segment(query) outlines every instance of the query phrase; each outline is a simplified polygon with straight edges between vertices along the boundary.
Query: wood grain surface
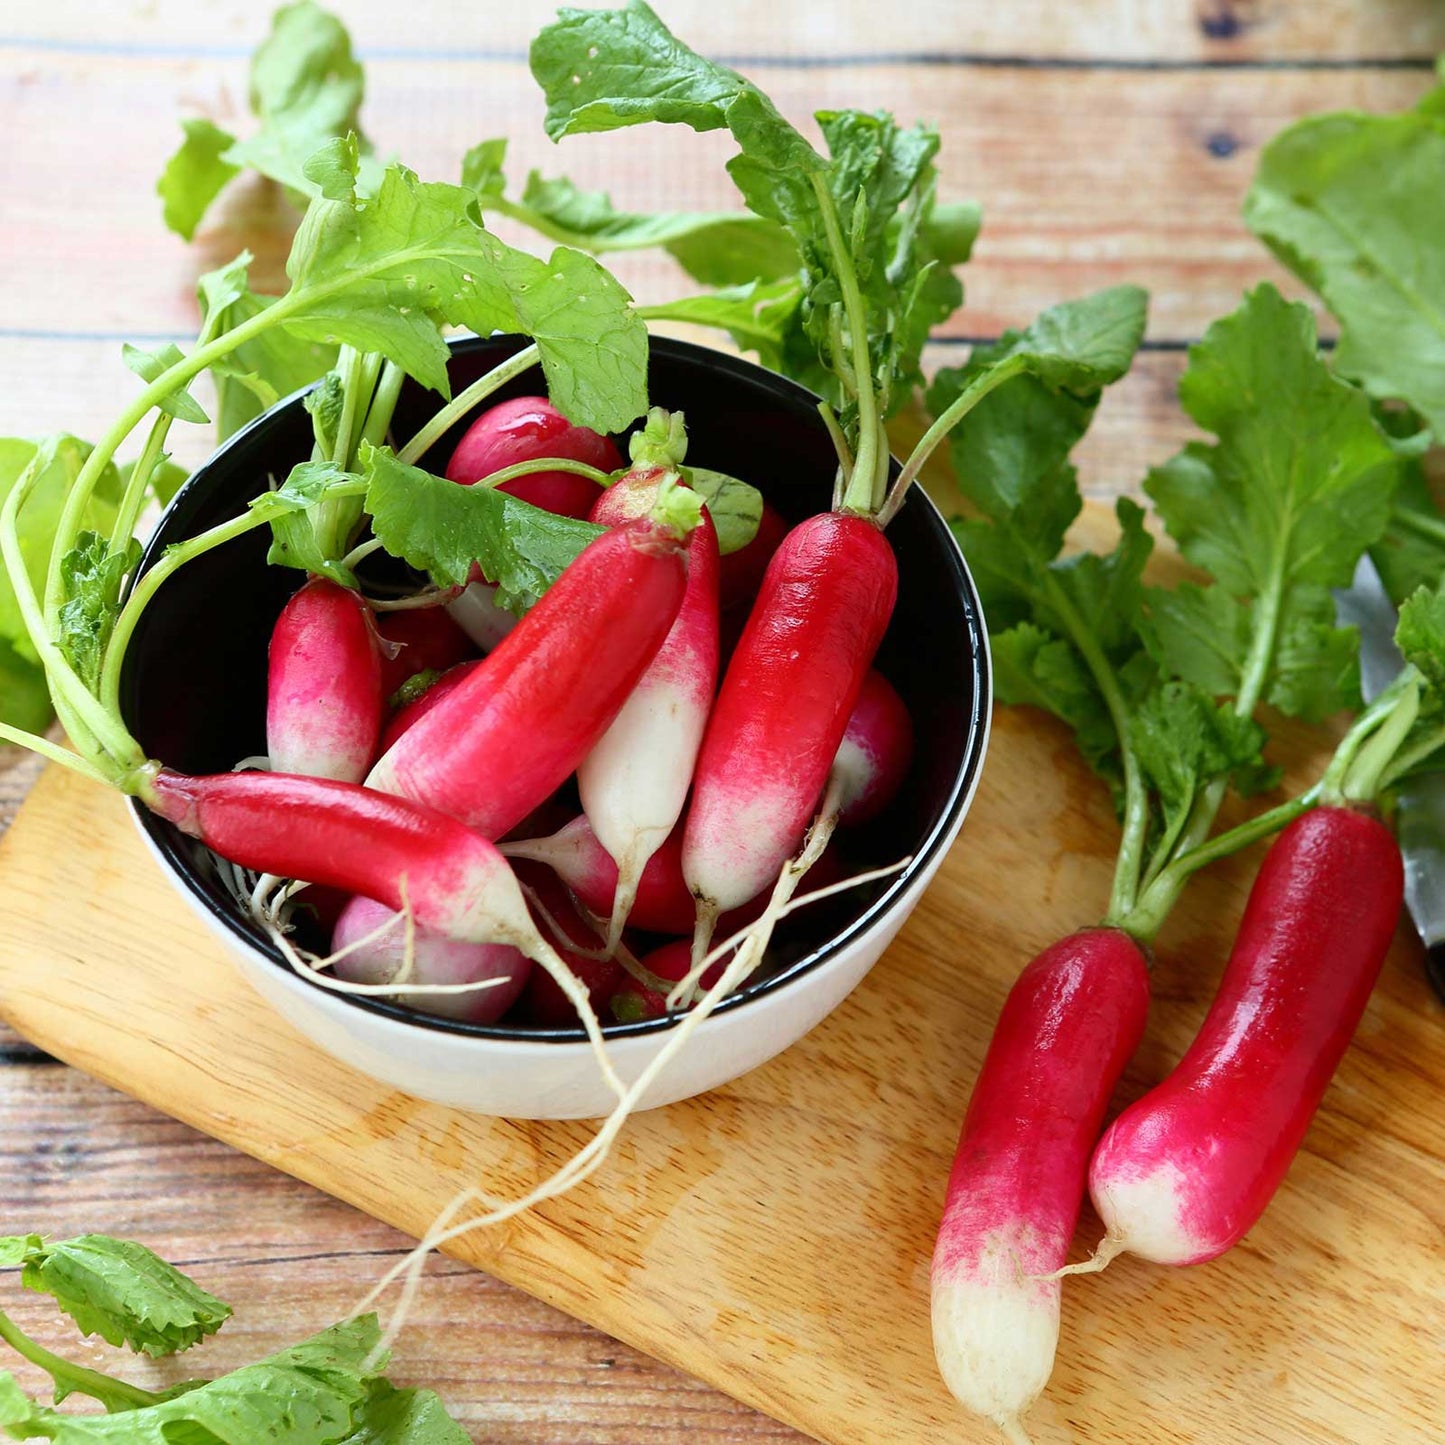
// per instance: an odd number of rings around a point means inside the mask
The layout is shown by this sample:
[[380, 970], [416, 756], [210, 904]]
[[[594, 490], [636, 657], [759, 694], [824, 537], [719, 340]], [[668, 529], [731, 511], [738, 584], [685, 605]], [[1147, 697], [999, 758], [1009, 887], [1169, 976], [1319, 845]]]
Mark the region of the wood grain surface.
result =
[[[960, 361], [968, 338], [993, 334], [1052, 300], [1116, 279], [1140, 280], [1155, 292], [1149, 346], [1130, 377], [1107, 398], [1080, 458], [1084, 488], [1098, 498], [1127, 492], [1189, 432], [1172, 396], [1186, 344], [1252, 280], [1279, 273], [1237, 222], [1259, 144], [1289, 118], [1325, 107], [1402, 105], [1425, 87], [1430, 56], [1445, 46], [1445, 7], [1432, 0], [1093, 0], [1071, 5], [935, 0], [879, 11], [857, 1], [803, 5], [664, 0], [662, 14], [698, 47], [752, 69], [793, 116], [828, 103], [880, 104], [941, 122], [943, 193], [985, 203], [986, 232], [967, 274], [970, 302], [928, 357], [932, 367]], [[0, 0], [0, 207], [0, 433], [98, 432], [136, 385], [117, 359], [122, 340], [185, 339], [194, 321], [193, 276], [249, 244], [274, 279], [291, 216], [268, 187], [234, 186], [193, 252], [163, 230], [151, 188], [184, 112], [242, 124], [245, 58], [264, 26], [264, 6], [198, 0]], [[213, 1352], [221, 1366], [271, 1350], [340, 1313], [403, 1236], [91, 1080], [52, 1063], [0, 1026], [0, 1147], [6, 1200], [27, 1215], [0, 1226], [130, 1231], [185, 1261], [242, 1310]], [[425, 1312], [411, 1330], [399, 1374], [437, 1384], [477, 1438], [507, 1442], [792, 1440], [792, 1431], [480, 1274], [445, 1263], [433, 1268]], [[439, 0], [339, 0], [370, 74], [365, 120], [374, 137], [429, 175], [448, 176], [476, 138], [503, 130], [512, 137], [515, 182], [535, 163], [642, 206], [731, 203], [717, 169], [692, 162], [699, 141], [657, 131], [547, 145], [521, 52], [551, 7], [533, 1], [464, 8]], [[1266, 1414], [1190, 1432], [1157, 1414], [1146, 1439], [1328, 1439], [1272, 1433]], [[1296, 1375], [1241, 1374], [1254, 1332], [1242, 1329], [1217, 1388], [1290, 1395], [1305, 1387]], [[1197, 1019], [1203, 987], [1178, 988], [1163, 974], [1161, 1009], [1177, 1020], [1138, 1068], [1160, 1067], [1183, 1016]], [[653, 300], [685, 289], [669, 268], [635, 257], [620, 268], [637, 294]], [[0, 748], [0, 827], [38, 771]], [[1188, 1310], [1191, 1285], [1156, 1290], [1139, 1276], [1128, 1306]], [[1111, 838], [1098, 824], [1062, 873], [1098, 872]], [[176, 431], [180, 459], [194, 464], [209, 446], [203, 430]], [[1349, 1311], [1348, 1288], [1375, 1289], [1352, 1274], [1327, 1292], [1334, 1318]], [[1335, 1114], [1311, 1145], [1338, 1155], [1348, 1132]], [[975, 1060], [965, 1052], [941, 1114], [951, 1118]], [[1352, 1350], [1312, 1341], [1310, 1347], [1352, 1372]], [[1368, 1124], [1374, 1115], [1336, 1089], [1335, 1108]], [[1202, 906], [1235, 907], [1237, 897], [1201, 889]], [[21, 1322], [41, 1327], [40, 1304], [23, 1309]], [[1405, 1423], [1396, 1439], [1436, 1438]], [[1439, 1318], [1419, 1332], [1439, 1344]]]

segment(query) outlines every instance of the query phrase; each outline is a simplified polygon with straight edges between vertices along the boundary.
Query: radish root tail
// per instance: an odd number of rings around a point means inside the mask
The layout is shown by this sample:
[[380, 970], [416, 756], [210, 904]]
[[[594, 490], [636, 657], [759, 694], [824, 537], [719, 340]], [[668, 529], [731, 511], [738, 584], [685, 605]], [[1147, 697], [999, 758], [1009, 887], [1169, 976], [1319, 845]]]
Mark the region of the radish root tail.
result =
[[1010, 1445], [1033, 1445], [1031, 1438], [1016, 1415], [1000, 1417], [995, 1421], [1005, 1441]]
[[1066, 1266], [1047, 1274], [1029, 1277], [1034, 1280], [1045, 1281], [1058, 1279], [1068, 1276], [1088, 1274], [1101, 1272], [1127, 1248], [1120, 1237], [1106, 1235], [1088, 1260]]

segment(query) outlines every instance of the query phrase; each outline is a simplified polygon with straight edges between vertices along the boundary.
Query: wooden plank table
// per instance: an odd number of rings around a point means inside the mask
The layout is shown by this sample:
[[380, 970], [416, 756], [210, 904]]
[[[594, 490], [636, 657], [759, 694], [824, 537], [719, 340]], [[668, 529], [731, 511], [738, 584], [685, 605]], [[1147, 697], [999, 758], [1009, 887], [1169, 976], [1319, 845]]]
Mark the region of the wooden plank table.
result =
[[[792, 119], [829, 104], [882, 106], [941, 125], [943, 194], [985, 203], [985, 235], [966, 273], [970, 301], [929, 355], [933, 366], [956, 362], [967, 342], [1021, 322], [1048, 301], [1127, 278], [1154, 292], [1149, 338], [1132, 375], [1109, 395], [1080, 457], [1085, 490], [1101, 498], [1127, 492], [1189, 432], [1172, 397], [1186, 345], [1254, 279], [1268, 276], [1298, 294], [1237, 221], [1259, 146], [1290, 118], [1331, 106], [1400, 107], [1425, 88], [1430, 58], [1445, 46], [1445, 8], [1426, 0], [1091, 0], [1070, 6], [930, 1], [890, 10], [881, 29], [873, 6], [669, 1], [664, 16], [696, 47], [753, 71]], [[0, 275], [0, 434], [95, 433], [135, 385], [117, 357], [121, 341], [183, 340], [194, 328], [193, 276], [248, 244], [273, 278], [284, 256], [284, 209], [264, 187], [237, 185], [193, 250], [163, 231], [151, 189], [185, 112], [243, 124], [245, 59], [263, 24], [256, 7], [236, 1], [135, 0], [98, 7], [86, 0], [2, 0], [0, 13], [0, 179], [5, 237]], [[131, 1233], [198, 1271], [240, 1311], [212, 1351], [215, 1368], [258, 1356], [342, 1314], [403, 1236], [60, 1065], [0, 1031], [0, 1175], [6, 1182], [0, 1230]], [[338, 5], [368, 66], [367, 129], [426, 176], [450, 176], [474, 140], [507, 132], [517, 181], [531, 164], [566, 173], [635, 207], [731, 205], [722, 140], [650, 131], [550, 145], [540, 135], [541, 102], [523, 64], [526, 42], [550, 12], [531, 0], [487, 8], [355, 0]], [[801, 1437], [481, 1274], [437, 1258], [396, 1374], [437, 1386], [476, 1437], [498, 1442], [764, 1441]], [[678, 275], [652, 258], [629, 258], [617, 268], [642, 300], [680, 291]], [[0, 828], [37, 774], [30, 762], [0, 750]], [[207, 451], [205, 435], [177, 433], [179, 459], [194, 464]], [[20, 1301], [18, 1322], [51, 1339], [47, 1311]], [[713, 146], [718, 166], [697, 163], [699, 147]]]

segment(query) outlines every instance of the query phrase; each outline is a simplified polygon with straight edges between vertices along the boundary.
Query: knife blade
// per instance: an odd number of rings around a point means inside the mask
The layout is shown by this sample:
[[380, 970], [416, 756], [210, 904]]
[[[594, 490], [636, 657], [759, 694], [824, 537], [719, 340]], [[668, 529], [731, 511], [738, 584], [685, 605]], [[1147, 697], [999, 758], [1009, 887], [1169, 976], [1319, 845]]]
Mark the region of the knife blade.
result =
[[[1445, 1000], [1445, 774], [1432, 774], [1408, 781], [1398, 789], [1397, 836], [1405, 862], [1405, 902], [1426, 950], [1427, 971], [1438, 994]], [[1394, 642], [1397, 613], [1368, 554], [1361, 556], [1351, 587], [1334, 591], [1338, 624], [1359, 628], [1362, 693], [1366, 702], [1373, 700], [1399, 672], [1404, 662]]]

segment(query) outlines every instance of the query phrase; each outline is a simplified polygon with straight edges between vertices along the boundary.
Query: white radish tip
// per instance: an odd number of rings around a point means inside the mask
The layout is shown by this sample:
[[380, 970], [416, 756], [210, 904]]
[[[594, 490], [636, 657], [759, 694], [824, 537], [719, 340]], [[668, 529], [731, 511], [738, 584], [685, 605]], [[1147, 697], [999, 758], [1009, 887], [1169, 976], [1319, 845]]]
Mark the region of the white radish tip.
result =
[[1161, 1163], [1143, 1173], [1105, 1179], [1097, 1163], [1091, 1177], [1091, 1193], [1097, 1210], [1107, 1229], [1106, 1240], [1116, 1240], [1108, 1259], [1125, 1250], [1151, 1262], [1169, 1265], [1184, 1265], [1210, 1258], [1216, 1252], [1207, 1240], [1201, 1240], [1184, 1222], [1183, 1200], [1188, 1197], [1189, 1182], [1176, 1166]]
[[998, 1424], [1007, 1433], [1007, 1422], [1016, 1423], [1043, 1390], [1052, 1371], [1059, 1330], [1059, 1291], [1041, 1291], [1039, 1285], [1002, 1277], [994, 1279], [964, 1278], [952, 1272], [947, 1278], [935, 1279], [932, 1294], [932, 1333], [938, 1369], [951, 1393], [969, 1410]]

